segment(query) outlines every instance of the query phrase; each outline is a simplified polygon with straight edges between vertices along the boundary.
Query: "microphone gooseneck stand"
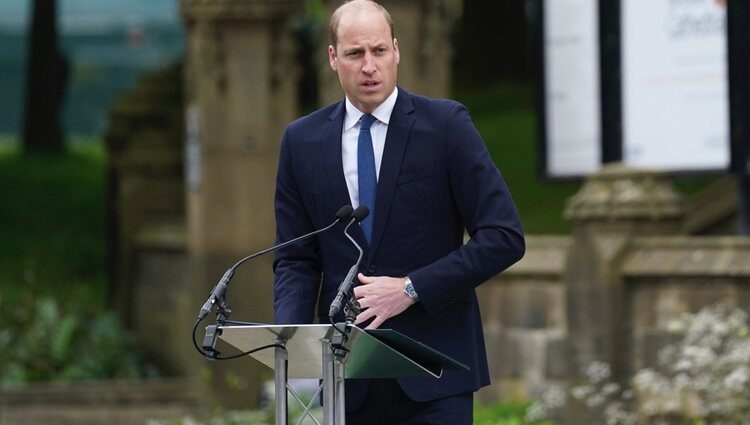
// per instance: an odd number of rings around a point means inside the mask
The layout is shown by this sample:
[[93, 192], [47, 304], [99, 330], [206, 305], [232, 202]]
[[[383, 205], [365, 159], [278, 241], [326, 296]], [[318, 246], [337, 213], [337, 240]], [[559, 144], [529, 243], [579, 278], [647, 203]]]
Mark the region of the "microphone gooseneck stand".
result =
[[[215, 349], [218, 337], [221, 333], [221, 327], [227, 323], [232, 312], [226, 298], [227, 289], [236, 269], [245, 262], [255, 258], [326, 231], [343, 221], [349, 220], [355, 210], [349, 205], [345, 205], [336, 212], [335, 219], [330, 225], [247, 256], [239, 260], [225, 272], [219, 282], [215, 285], [206, 301], [201, 308], [193, 328], [193, 343], [199, 353], [210, 360], [226, 360], [244, 356], [248, 353], [227, 357], [220, 357], [220, 352]], [[217, 307], [216, 324], [207, 326], [203, 341], [200, 348], [197, 343], [195, 333], [200, 322], [204, 320], [214, 307]]]
[[[345, 361], [349, 350], [346, 346], [352, 326], [361, 309], [353, 293], [354, 281], [363, 258], [363, 249], [351, 236], [348, 231], [352, 224], [361, 222], [369, 213], [368, 207], [362, 205], [355, 209], [350, 206], [344, 206], [337, 212], [335, 221], [326, 227], [244, 257], [227, 270], [212, 291], [200, 310], [193, 329], [193, 342], [196, 350], [209, 360], [226, 360], [242, 357], [264, 349], [275, 348], [274, 362], [276, 393], [276, 425], [287, 425], [288, 417], [288, 393], [290, 393], [305, 407], [301, 421], [307, 416], [318, 423], [311, 413], [312, 405], [322, 389], [324, 404], [324, 423], [331, 425], [345, 425]], [[332, 334], [320, 340], [321, 344], [323, 367], [322, 374], [323, 382], [310, 404], [305, 404], [288, 384], [287, 370], [289, 358], [285, 340], [279, 336], [274, 343], [232, 356], [222, 356], [215, 347], [223, 326], [228, 323], [232, 311], [227, 301], [226, 292], [235, 271], [240, 265], [249, 260], [313, 236], [330, 229], [338, 223], [349, 220], [343, 232], [358, 250], [359, 254], [356, 262], [351, 268], [340, 285], [336, 296], [329, 310], [329, 317], [333, 330]], [[196, 334], [198, 324], [216, 307], [216, 324], [207, 326], [201, 346], [197, 345]], [[335, 324], [333, 318], [343, 308], [345, 323]], [[232, 322], [230, 324], [240, 324], [255, 325], [250, 323]]]
[[[345, 424], [345, 358], [349, 351], [345, 346], [349, 336], [350, 329], [361, 309], [353, 292], [354, 281], [363, 257], [363, 249], [348, 232], [352, 224], [361, 222], [368, 216], [369, 210], [366, 206], [360, 205], [353, 211], [351, 220], [344, 229], [344, 235], [348, 238], [358, 251], [358, 258], [338, 288], [337, 294], [329, 309], [329, 320], [335, 330], [330, 342], [330, 351], [323, 350], [325, 363], [332, 365], [324, 369], [324, 418], [328, 424]], [[334, 317], [344, 306], [345, 322], [337, 324], [334, 321]], [[325, 385], [327, 376], [329, 384]]]

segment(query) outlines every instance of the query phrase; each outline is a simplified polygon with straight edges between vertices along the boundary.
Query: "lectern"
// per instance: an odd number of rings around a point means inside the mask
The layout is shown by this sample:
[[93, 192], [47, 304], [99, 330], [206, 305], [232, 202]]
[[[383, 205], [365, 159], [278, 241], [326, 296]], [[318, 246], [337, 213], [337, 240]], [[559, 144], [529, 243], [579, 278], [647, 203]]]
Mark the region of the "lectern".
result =
[[[421, 377], [439, 379], [445, 369], [470, 369], [463, 364], [404, 335], [392, 330], [364, 330], [352, 325], [345, 326], [346, 337], [341, 337], [345, 324], [336, 325], [266, 325], [220, 326], [219, 338], [243, 352], [267, 345], [278, 344], [284, 347], [256, 352], [250, 355], [275, 371], [276, 405], [276, 425], [287, 425], [288, 416], [287, 401], [288, 378], [313, 378], [322, 379], [322, 384], [318, 391], [323, 390], [324, 422], [328, 425], [345, 425], [345, 402], [344, 398], [345, 378], [392, 378]], [[307, 405], [304, 414], [317, 421], [309, 412], [311, 405]], [[302, 401], [294, 392], [290, 391], [297, 400]]]

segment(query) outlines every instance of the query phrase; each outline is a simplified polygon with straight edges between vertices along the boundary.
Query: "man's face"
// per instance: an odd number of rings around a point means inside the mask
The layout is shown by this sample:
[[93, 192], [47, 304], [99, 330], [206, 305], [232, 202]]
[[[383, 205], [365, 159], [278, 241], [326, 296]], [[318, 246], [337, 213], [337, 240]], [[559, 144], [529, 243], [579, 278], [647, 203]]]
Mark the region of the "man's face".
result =
[[394, 90], [397, 77], [397, 67], [400, 58], [397, 41], [391, 38], [390, 28], [384, 16], [377, 10], [369, 8], [347, 10], [340, 18], [337, 32], [338, 40], [336, 46], [329, 46], [329, 60], [331, 68], [337, 73], [342, 87], [350, 101], [360, 110], [369, 114], [386, 99]]

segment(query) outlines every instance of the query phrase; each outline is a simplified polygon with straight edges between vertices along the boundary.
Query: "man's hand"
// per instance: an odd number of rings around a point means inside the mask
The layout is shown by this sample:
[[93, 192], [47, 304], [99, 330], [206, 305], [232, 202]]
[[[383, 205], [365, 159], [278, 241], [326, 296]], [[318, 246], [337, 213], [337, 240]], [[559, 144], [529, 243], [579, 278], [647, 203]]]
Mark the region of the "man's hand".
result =
[[386, 320], [401, 313], [415, 302], [404, 292], [405, 277], [398, 278], [383, 276], [366, 276], [359, 272], [358, 279], [363, 284], [354, 288], [354, 294], [362, 309], [358, 315], [354, 324], [358, 324], [373, 318], [375, 318], [365, 329], [376, 329]]

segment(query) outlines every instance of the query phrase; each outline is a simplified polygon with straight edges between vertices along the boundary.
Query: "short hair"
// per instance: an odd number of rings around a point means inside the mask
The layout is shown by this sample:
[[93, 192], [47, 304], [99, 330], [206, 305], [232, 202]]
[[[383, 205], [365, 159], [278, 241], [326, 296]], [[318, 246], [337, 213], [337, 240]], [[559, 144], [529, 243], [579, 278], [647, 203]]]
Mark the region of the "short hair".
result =
[[348, 0], [344, 2], [335, 10], [331, 16], [329, 24], [329, 40], [331, 45], [335, 50], [338, 39], [337, 32], [341, 15], [343, 12], [344, 7], [350, 3], [360, 3], [367, 4], [374, 7], [382, 13], [390, 28], [391, 35], [391, 39], [395, 38], [394, 24], [390, 14], [382, 5], [373, 0]]

